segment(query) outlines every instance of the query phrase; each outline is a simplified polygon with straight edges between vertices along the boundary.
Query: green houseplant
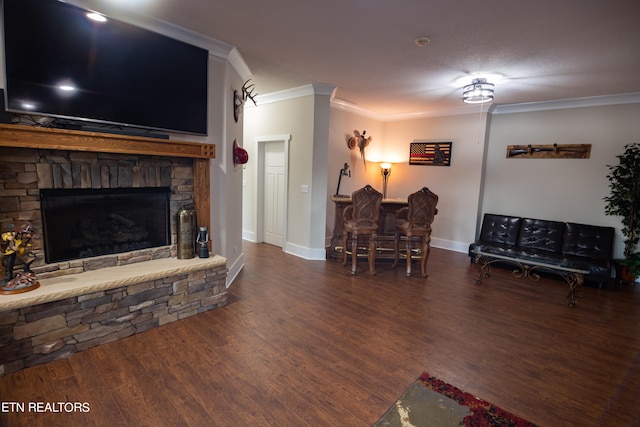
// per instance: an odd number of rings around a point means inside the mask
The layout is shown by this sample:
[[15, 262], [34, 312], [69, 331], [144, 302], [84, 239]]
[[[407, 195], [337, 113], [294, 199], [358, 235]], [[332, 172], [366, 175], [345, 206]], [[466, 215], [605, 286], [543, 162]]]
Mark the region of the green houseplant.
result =
[[630, 275], [634, 278], [640, 277], [640, 254], [637, 250], [637, 246], [640, 239], [640, 143], [626, 144], [625, 151], [617, 157], [620, 163], [616, 165], [608, 165], [609, 171], [607, 177], [609, 181], [610, 195], [605, 198], [605, 215], [622, 216], [622, 233], [624, 237], [624, 258], [620, 263], [629, 269]]

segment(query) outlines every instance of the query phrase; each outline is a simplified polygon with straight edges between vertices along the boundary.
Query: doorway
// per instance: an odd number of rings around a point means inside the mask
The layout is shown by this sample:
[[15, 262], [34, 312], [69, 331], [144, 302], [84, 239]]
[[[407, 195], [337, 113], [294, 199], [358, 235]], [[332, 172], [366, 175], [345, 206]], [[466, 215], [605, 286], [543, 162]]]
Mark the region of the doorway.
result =
[[262, 137], [256, 138], [258, 149], [258, 161], [259, 169], [257, 175], [257, 183], [256, 187], [258, 191], [257, 210], [258, 223], [257, 228], [257, 240], [283, 248], [286, 242], [287, 207], [288, 193], [288, 160], [290, 135], [277, 135], [279, 136]]

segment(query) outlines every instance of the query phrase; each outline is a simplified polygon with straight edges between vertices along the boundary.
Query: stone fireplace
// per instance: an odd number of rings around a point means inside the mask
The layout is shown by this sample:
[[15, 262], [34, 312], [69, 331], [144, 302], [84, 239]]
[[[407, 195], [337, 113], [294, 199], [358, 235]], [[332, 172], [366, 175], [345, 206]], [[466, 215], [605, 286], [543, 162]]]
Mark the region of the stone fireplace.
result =
[[170, 220], [169, 203], [170, 187], [144, 187], [138, 188], [95, 189], [40, 189], [40, 200], [42, 220], [42, 236], [46, 263], [70, 260], [126, 252], [170, 245]]
[[[55, 270], [53, 263], [63, 260], [56, 256], [50, 257], [45, 248], [42, 195], [49, 196], [49, 201], [57, 204], [54, 208], [64, 220], [71, 220], [70, 215], [76, 216], [73, 212], [73, 207], [86, 213], [104, 208], [111, 198], [114, 203], [125, 201], [125, 190], [135, 197], [135, 193], [142, 193], [146, 188], [148, 193], [166, 192], [169, 197], [167, 218], [174, 218], [179, 206], [194, 206], [193, 194], [194, 188], [193, 159], [114, 153], [80, 152], [61, 150], [15, 148], [0, 147], [0, 168], [11, 172], [4, 174], [3, 179], [5, 197], [1, 197], [0, 210], [3, 216], [0, 220], [0, 231], [6, 231], [11, 224], [31, 223], [38, 231], [32, 240], [37, 258], [33, 265], [36, 270], [47, 263], [44, 273]], [[69, 252], [72, 236], [55, 236], [47, 242], [48, 246], [64, 245], [63, 251]], [[171, 224], [169, 240], [163, 246], [175, 245], [176, 239], [175, 224]], [[80, 205], [79, 196], [85, 196], [90, 207]], [[71, 256], [63, 256], [66, 260], [75, 258]], [[58, 196], [58, 200], [51, 200], [51, 196]], [[62, 232], [57, 228], [56, 233]]]
[[[12, 225], [32, 224], [36, 230], [32, 244], [37, 258], [31, 265], [41, 285], [37, 290], [14, 295], [0, 295], [0, 376], [30, 366], [66, 357], [71, 354], [215, 308], [226, 304], [226, 260], [216, 254], [207, 259], [176, 260], [176, 212], [182, 206], [194, 206], [201, 225], [209, 226], [209, 162], [215, 155], [215, 146], [199, 143], [10, 125], [0, 125], [0, 230], [4, 231]], [[99, 245], [89, 245], [103, 233], [120, 240], [123, 233], [133, 235], [143, 247], [109, 249], [102, 253]], [[58, 196], [68, 200], [54, 202], [53, 210], [58, 212], [57, 224], [47, 214], [49, 196]], [[131, 209], [109, 211], [102, 204], [106, 199], [116, 205], [138, 204]], [[59, 234], [60, 222], [74, 230], [76, 234]], [[162, 239], [147, 242], [149, 233], [160, 234]], [[82, 253], [69, 253], [69, 246], [82, 246]], [[89, 200], [81, 201], [77, 196], [87, 196]], [[152, 193], [149, 200], [142, 193]], [[62, 255], [55, 252], [63, 246]]]

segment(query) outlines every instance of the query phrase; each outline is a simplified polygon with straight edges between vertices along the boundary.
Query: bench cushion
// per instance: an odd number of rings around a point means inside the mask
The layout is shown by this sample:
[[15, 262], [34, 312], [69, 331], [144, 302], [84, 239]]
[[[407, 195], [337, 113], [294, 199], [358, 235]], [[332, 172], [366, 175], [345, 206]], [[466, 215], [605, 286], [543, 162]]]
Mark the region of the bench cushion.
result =
[[569, 255], [595, 259], [606, 261], [610, 260], [613, 249], [613, 242], [615, 231], [613, 227], [606, 227], [572, 223], [567, 223], [563, 240], [562, 253], [565, 255]]
[[523, 218], [521, 224], [517, 245], [523, 249], [535, 249], [555, 253], [560, 253], [562, 247], [565, 224], [561, 222], [527, 218]]
[[485, 214], [483, 221], [479, 240], [483, 242], [490, 242], [511, 245], [515, 245], [516, 244], [520, 227], [521, 218], [503, 215]]

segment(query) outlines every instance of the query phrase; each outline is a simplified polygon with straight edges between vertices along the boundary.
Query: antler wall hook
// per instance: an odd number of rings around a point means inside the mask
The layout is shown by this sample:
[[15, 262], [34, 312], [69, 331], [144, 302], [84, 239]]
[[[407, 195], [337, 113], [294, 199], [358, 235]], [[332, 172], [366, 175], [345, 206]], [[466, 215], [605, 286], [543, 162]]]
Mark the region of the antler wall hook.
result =
[[244, 82], [242, 87], [240, 93], [236, 90], [234, 90], [233, 104], [234, 110], [234, 121], [237, 123], [245, 102], [248, 98], [257, 106], [255, 98], [258, 94], [254, 94], [255, 84], [249, 84], [251, 79], [249, 79]]
[[247, 79], [249, 80], [245, 81], [242, 87], [242, 99], [244, 103], [247, 99], [251, 99], [255, 106], [257, 106], [257, 104], [255, 98], [256, 95], [252, 94], [255, 88], [255, 84], [248, 85], [251, 79]]

